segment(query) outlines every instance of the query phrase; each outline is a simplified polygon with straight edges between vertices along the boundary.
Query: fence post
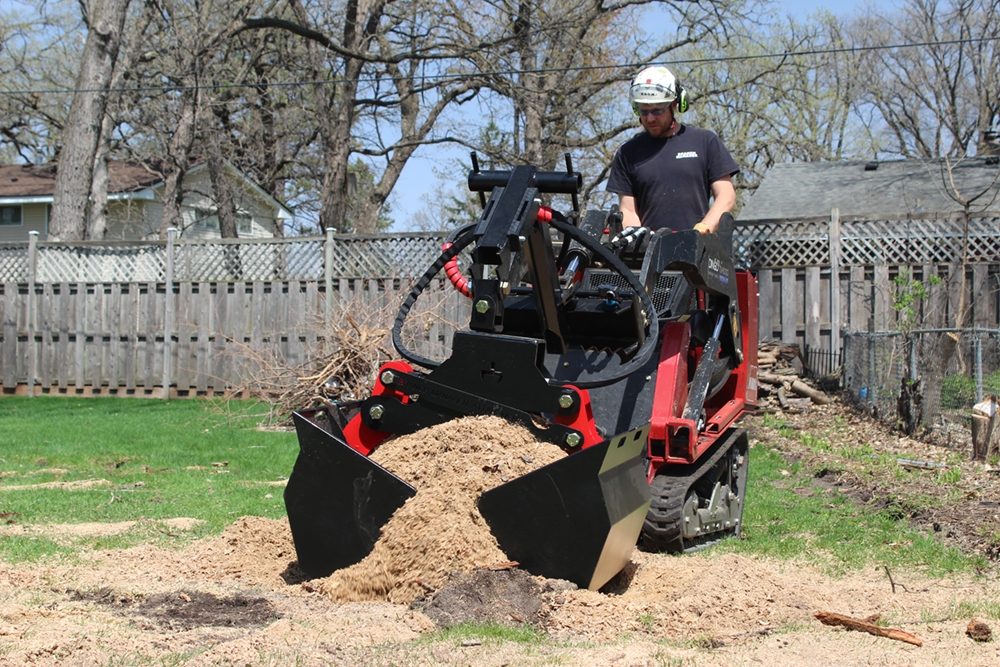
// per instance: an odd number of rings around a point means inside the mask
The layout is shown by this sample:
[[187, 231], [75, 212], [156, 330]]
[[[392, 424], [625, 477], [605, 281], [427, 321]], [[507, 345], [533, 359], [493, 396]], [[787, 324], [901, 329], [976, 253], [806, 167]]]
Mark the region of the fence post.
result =
[[37, 355], [35, 340], [36, 322], [37, 315], [36, 310], [35, 292], [37, 279], [37, 247], [39, 232], [30, 230], [29, 235], [28, 260], [28, 279], [26, 313], [26, 330], [28, 348], [27, 361], [27, 395], [33, 398], [35, 391]]
[[333, 291], [332, 287], [333, 271], [334, 249], [334, 230], [331, 226], [326, 229], [326, 237], [324, 245], [324, 275], [325, 297], [327, 316], [332, 312], [333, 302]]
[[835, 355], [841, 352], [841, 326], [840, 322], [841, 308], [840, 273], [841, 233], [838, 207], [832, 207], [830, 215], [829, 244], [831, 271], [830, 285], [831, 289], [830, 299], [831, 319], [831, 353]]
[[172, 334], [175, 306], [173, 298], [174, 262], [174, 243], [177, 232], [177, 228], [169, 228], [167, 232], [165, 274], [164, 332], [164, 349], [162, 392], [161, 399], [169, 399], [169, 389], [171, 382]]
[[875, 370], [876, 366], [875, 353], [875, 320], [872, 316], [869, 320], [868, 329], [869, 334], [868, 339], [868, 356], [869, 368], [867, 393], [867, 397], [870, 403], [874, 401], [875, 385]]

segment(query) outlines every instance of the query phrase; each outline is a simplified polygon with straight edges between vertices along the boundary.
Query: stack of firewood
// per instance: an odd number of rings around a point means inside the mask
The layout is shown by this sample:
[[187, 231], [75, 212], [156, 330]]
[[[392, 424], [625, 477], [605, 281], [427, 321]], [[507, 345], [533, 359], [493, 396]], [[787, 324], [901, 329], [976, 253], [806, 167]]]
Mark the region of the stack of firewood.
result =
[[801, 410], [809, 408], [814, 404], [828, 404], [832, 399], [824, 392], [815, 386], [813, 382], [802, 377], [797, 369], [803, 364], [798, 344], [770, 340], [760, 342], [758, 349], [758, 406], [762, 408], [779, 407], [784, 410]]

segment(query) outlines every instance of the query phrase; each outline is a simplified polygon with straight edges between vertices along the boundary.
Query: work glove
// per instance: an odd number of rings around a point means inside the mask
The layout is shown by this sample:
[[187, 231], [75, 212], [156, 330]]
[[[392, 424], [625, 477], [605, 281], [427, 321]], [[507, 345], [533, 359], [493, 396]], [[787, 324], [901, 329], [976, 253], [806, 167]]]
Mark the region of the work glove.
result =
[[627, 247], [634, 252], [638, 250], [651, 234], [651, 230], [647, 228], [643, 227], [630, 226], [615, 235], [611, 240], [609, 245], [612, 250], [619, 250]]

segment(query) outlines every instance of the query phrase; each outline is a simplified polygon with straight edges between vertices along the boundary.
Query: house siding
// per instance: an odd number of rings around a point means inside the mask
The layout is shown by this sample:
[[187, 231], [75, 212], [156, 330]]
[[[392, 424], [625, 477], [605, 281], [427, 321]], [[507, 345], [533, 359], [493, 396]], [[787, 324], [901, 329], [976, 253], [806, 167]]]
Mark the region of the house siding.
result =
[[[109, 199], [108, 204], [106, 241], [150, 240], [159, 238], [164, 209], [162, 183], [158, 188], [150, 184], [150, 189], [136, 191], [127, 199]], [[240, 173], [230, 167], [226, 171], [233, 184], [239, 212], [252, 216], [250, 233], [239, 233], [241, 238], [270, 238], [274, 237], [275, 221], [283, 209], [257, 186], [251, 183]], [[186, 195], [181, 208], [180, 237], [192, 239], [212, 239], [221, 237], [219, 229], [195, 229], [193, 225], [200, 212], [213, 210], [211, 181], [207, 168], [202, 165], [195, 167], [186, 174], [184, 184]], [[15, 226], [0, 226], [0, 243], [27, 243], [29, 231], [38, 231], [42, 241], [47, 240], [47, 219], [48, 203], [19, 204], [22, 208], [22, 224]], [[0, 198], [0, 205], [5, 200], [28, 194], [15, 192]], [[43, 192], [29, 196], [52, 198]]]
[[108, 216], [106, 240], [147, 240], [157, 238], [159, 225], [159, 221], [162, 216], [162, 204], [146, 200], [128, 200], [113, 201], [108, 203]]
[[16, 226], [0, 226], [0, 243], [27, 242], [29, 232], [36, 231], [40, 233], [40, 240], [44, 240], [46, 236], [47, 209], [48, 204], [43, 203], [39, 204], [21, 204], [21, 224]]

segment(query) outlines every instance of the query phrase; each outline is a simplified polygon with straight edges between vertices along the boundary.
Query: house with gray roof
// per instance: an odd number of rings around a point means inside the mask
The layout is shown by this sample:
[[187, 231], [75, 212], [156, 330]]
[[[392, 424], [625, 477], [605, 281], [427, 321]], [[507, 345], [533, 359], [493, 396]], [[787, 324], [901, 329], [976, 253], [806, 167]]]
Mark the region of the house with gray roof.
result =
[[841, 217], [863, 216], [896, 219], [914, 215], [939, 215], [962, 211], [961, 199], [972, 199], [971, 212], [1000, 209], [1000, 156], [992, 155], [959, 159], [816, 162], [799, 162], [774, 165], [738, 217], [742, 223], [751, 223], [769, 220], [829, 217], [832, 209], [837, 208]]

